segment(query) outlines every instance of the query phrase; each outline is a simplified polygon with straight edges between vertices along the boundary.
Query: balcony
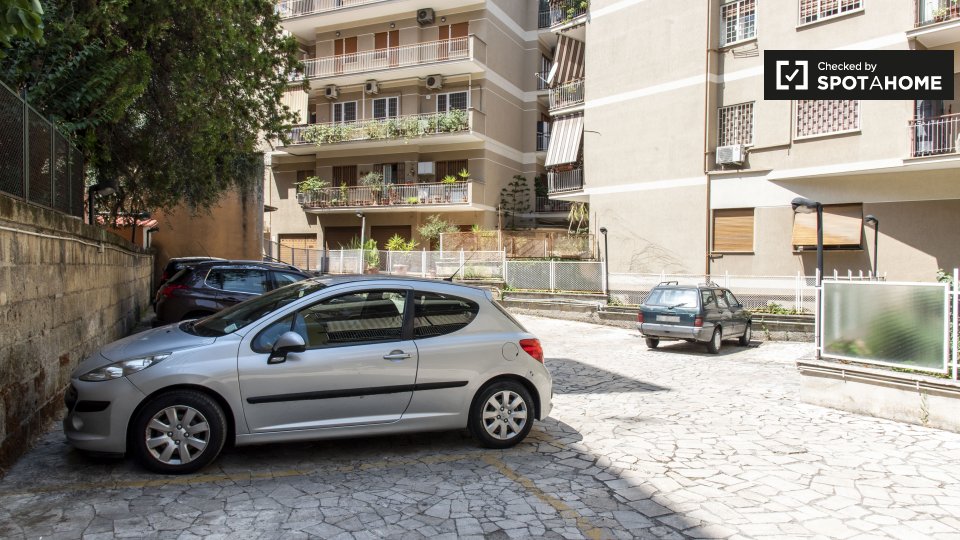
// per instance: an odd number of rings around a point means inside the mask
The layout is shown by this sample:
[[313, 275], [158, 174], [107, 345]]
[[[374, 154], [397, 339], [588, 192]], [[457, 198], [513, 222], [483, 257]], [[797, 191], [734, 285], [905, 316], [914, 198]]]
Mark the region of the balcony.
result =
[[538, 13], [538, 29], [549, 29], [551, 26], [552, 17], [551, 16], [551, 10], [547, 9], [545, 10], [540, 10]]
[[486, 43], [472, 35], [466, 37], [420, 43], [392, 48], [370, 50], [305, 60], [305, 72], [294, 80], [309, 79], [313, 88], [319, 88], [327, 84], [349, 85], [362, 83], [371, 78], [378, 72], [389, 71], [391, 79], [412, 78], [444, 73], [437, 66], [450, 64], [445, 71], [449, 74], [480, 73], [484, 69], [477, 63], [485, 60]]
[[559, 172], [555, 171], [548, 172], [548, 195], [571, 193], [583, 190], [583, 168], [578, 168], [572, 170]]
[[542, 71], [535, 74], [537, 85], [537, 90], [540, 91], [549, 90], [549, 86], [547, 83], [547, 78], [549, 75], [549, 70], [545, 71]]
[[915, 29], [907, 32], [908, 37], [915, 38], [926, 47], [935, 47], [960, 41], [960, 4], [952, 0], [915, 0]]
[[572, 203], [569, 201], [562, 201], [549, 199], [548, 197], [536, 197], [535, 206], [535, 213], [568, 213]]
[[551, 114], [573, 112], [584, 105], [584, 79], [578, 79], [555, 87], [550, 89], [549, 98], [549, 109]]
[[910, 145], [909, 152], [910, 157], [926, 157], [960, 153], [958, 137], [960, 133], [960, 113], [929, 118], [911, 120], [908, 125]]
[[[277, 11], [281, 18], [284, 29], [293, 34], [302, 41], [311, 42], [315, 40], [318, 33], [363, 24], [367, 21], [378, 21], [411, 17], [419, 9], [424, 7], [422, 0], [278, 0]], [[468, 5], [474, 5], [478, 8], [483, 5], [483, 0], [432, 0], [429, 6], [438, 12], [464, 8]]]
[[305, 211], [312, 213], [327, 213], [352, 212], [359, 208], [366, 210], [391, 211], [429, 211], [434, 212], [439, 210], [456, 211], [476, 210], [473, 206], [474, 199], [483, 192], [477, 189], [483, 184], [473, 181], [445, 183], [440, 182], [409, 184], [389, 184], [378, 190], [367, 186], [335, 187], [297, 194], [298, 202]]
[[589, 9], [588, 2], [583, 0], [565, 0], [561, 2], [556, 2], [557, 5], [553, 7], [549, 10], [549, 26], [552, 31], [560, 30], [584, 23]]
[[427, 113], [383, 119], [370, 119], [338, 123], [334, 122], [294, 126], [289, 133], [290, 144], [277, 143], [288, 154], [301, 155], [311, 154], [323, 149], [341, 148], [345, 145], [352, 144], [361, 147], [376, 147], [396, 145], [409, 145], [411, 141], [422, 140], [436, 143], [440, 137], [443, 143], [458, 143], [480, 141], [476, 134], [484, 132], [484, 114], [471, 108], [470, 110], [455, 110], [445, 113]]

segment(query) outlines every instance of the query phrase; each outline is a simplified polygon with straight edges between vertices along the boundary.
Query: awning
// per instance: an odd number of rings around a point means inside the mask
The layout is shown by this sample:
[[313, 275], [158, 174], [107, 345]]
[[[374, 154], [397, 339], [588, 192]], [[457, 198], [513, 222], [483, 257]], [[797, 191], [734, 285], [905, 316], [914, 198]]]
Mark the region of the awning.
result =
[[553, 86], [584, 78], [584, 66], [585, 46], [584, 42], [569, 37], [565, 35], [559, 35], [554, 62], [547, 79], [547, 85]]
[[[843, 205], [831, 205], [823, 207], [823, 246], [831, 246], [856, 247], [861, 246], [861, 240], [863, 228], [862, 219], [862, 204], [845, 204]], [[812, 247], [817, 247], [817, 217], [815, 212], [807, 214], [795, 214], [792, 238], [793, 246]]]
[[551, 133], [545, 165], [547, 167], [576, 162], [579, 154], [583, 130], [583, 114], [576, 114], [555, 119], [551, 126]]

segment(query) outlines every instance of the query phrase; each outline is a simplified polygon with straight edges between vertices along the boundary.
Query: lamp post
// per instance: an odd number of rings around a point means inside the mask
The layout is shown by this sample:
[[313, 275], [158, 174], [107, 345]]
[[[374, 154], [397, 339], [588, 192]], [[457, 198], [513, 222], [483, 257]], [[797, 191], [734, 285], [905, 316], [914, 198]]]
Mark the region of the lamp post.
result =
[[604, 240], [604, 253], [603, 262], [604, 260], [605, 284], [604, 291], [609, 301], [609, 262], [608, 239], [607, 235], [608, 231], [606, 227], [601, 227], [599, 230], [603, 236]]
[[791, 204], [795, 213], [801, 213], [805, 214], [817, 212], [817, 268], [818, 272], [817, 281], [817, 288], [821, 285], [823, 273], [823, 208], [821, 203], [801, 197], [797, 197], [792, 200]]
[[88, 201], [89, 223], [93, 226], [95, 217], [95, 198], [98, 196], [107, 196], [114, 193], [116, 190], [115, 184], [107, 182], [102, 182], [93, 185], [88, 188]]
[[356, 216], [361, 219], [360, 249], [360, 262], [359, 260], [360, 271], [359, 273], [363, 274], [365, 269], [364, 257], [365, 225], [365, 216], [363, 212], [357, 212]]
[[874, 227], [874, 239], [873, 262], [873, 273], [874, 279], [878, 279], [878, 244], [879, 224], [879, 220], [874, 215], [870, 214], [864, 217], [867, 223], [872, 223]]

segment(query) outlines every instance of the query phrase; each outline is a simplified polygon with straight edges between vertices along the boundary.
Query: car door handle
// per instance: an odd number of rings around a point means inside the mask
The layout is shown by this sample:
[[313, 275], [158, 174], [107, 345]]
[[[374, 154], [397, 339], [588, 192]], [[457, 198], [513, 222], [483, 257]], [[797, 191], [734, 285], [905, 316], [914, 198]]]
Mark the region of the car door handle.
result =
[[383, 356], [383, 359], [391, 361], [398, 361], [408, 359], [412, 356], [411, 355], [400, 350], [394, 350], [388, 354]]

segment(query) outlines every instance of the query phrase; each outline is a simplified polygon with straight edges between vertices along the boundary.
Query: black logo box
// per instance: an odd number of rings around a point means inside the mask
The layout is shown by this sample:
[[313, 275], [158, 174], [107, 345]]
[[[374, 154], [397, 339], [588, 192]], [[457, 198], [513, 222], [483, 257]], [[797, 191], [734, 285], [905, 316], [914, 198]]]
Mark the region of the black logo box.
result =
[[[764, 54], [764, 100], [820, 99], [854, 99], [869, 100], [954, 99], [954, 67], [952, 50], [923, 51], [915, 50], [766, 50]], [[940, 87], [936, 90], [937, 76]], [[803, 89], [803, 79], [808, 82]], [[822, 88], [825, 82], [829, 88]]]

